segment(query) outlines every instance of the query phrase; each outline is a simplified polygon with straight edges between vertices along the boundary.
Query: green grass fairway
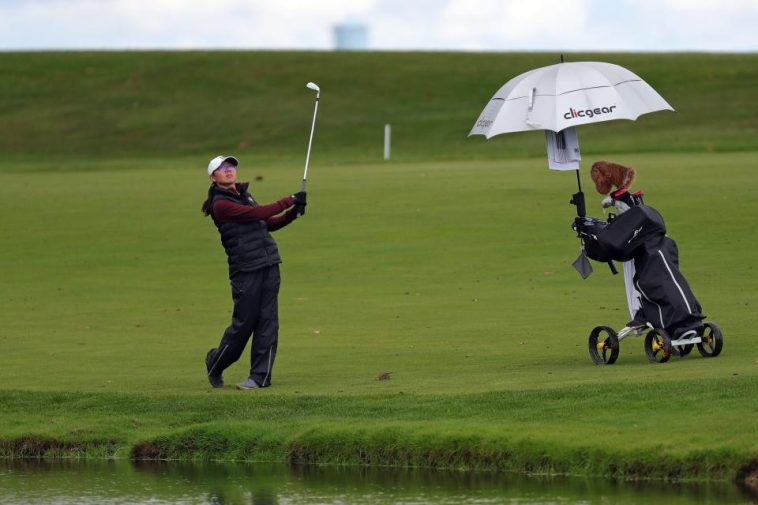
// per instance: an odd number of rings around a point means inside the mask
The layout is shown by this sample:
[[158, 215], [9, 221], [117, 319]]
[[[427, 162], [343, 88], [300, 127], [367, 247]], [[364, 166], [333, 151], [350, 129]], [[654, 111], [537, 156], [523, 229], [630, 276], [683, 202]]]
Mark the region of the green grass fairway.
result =
[[[753, 189], [758, 167], [758, 54], [568, 54], [567, 61], [602, 60], [626, 66], [655, 87], [678, 110], [579, 128], [589, 209], [600, 208], [586, 172], [591, 162], [603, 158], [634, 166], [648, 203], [660, 209], [680, 250], [681, 267], [710, 319], [722, 325], [726, 345], [720, 358], [703, 360], [697, 353], [661, 366], [647, 363], [641, 339], [625, 340], [616, 366], [592, 366], [585, 339], [595, 324], [623, 325], [628, 319], [622, 279], [598, 264], [592, 278], [583, 281], [570, 266], [580, 249], [571, 229], [574, 174], [547, 171], [543, 136], [535, 131], [489, 139], [465, 137], [490, 96], [506, 81], [525, 70], [558, 62], [558, 54], [538, 53], [82, 52], [0, 54], [0, 196], [4, 212], [0, 227], [0, 456], [62, 456], [227, 459], [469, 468], [666, 478], [731, 479], [758, 468], [758, 277], [756, 270], [758, 200]], [[242, 393], [231, 386], [247, 375], [247, 356], [226, 372], [227, 388], [210, 390], [202, 361], [229, 322], [231, 305], [225, 258], [215, 227], [199, 210], [208, 185], [203, 168], [216, 153], [237, 154], [242, 161], [240, 179], [253, 181], [253, 194], [264, 203], [298, 190], [314, 99], [304, 85], [310, 79], [322, 85], [322, 95], [310, 174], [308, 215], [275, 235], [283, 255], [280, 348], [271, 389]], [[393, 124], [393, 161], [381, 163], [383, 124]]]
[[[56, 168], [30, 158], [0, 165], [2, 284], [0, 294], [0, 454], [57, 454], [256, 459], [379, 464], [409, 464], [668, 477], [731, 478], [758, 455], [758, 316], [756, 151], [732, 153], [608, 154], [603, 157], [635, 166], [648, 203], [660, 209], [680, 250], [681, 267], [710, 319], [722, 325], [725, 349], [717, 359], [703, 359], [696, 353], [660, 366], [647, 363], [641, 339], [625, 340], [616, 366], [592, 366], [585, 347], [588, 331], [598, 323], [620, 327], [628, 319], [621, 275], [614, 277], [600, 264], [584, 282], [570, 266], [579, 248], [569, 226], [573, 215], [568, 200], [575, 187], [574, 174], [549, 172], [543, 158], [435, 162], [311, 165], [308, 216], [275, 234], [283, 257], [280, 347], [272, 389], [239, 393], [231, 385], [246, 376], [248, 355], [226, 372], [227, 388], [212, 391], [205, 380], [203, 358], [228, 323], [231, 305], [224, 254], [214, 226], [198, 211], [207, 187], [204, 157], [82, 161], [62, 159]], [[246, 165], [244, 156], [239, 178], [253, 181], [253, 195], [266, 203], [297, 190], [301, 164]], [[600, 197], [591, 192], [584, 159], [588, 206], [597, 216]]]

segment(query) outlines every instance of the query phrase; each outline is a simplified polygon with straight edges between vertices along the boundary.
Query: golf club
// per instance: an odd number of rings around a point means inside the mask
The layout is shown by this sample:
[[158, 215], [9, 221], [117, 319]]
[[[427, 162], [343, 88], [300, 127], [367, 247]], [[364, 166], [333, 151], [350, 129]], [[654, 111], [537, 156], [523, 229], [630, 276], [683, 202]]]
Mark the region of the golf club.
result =
[[312, 123], [308, 145], [303, 178], [300, 191], [305, 191], [306, 189], [307, 175], [310, 155], [315, 126], [316, 117], [317, 113], [320, 95], [320, 87], [316, 83], [312, 82], [308, 82], [306, 87], [311, 90], [316, 91], [315, 105]]

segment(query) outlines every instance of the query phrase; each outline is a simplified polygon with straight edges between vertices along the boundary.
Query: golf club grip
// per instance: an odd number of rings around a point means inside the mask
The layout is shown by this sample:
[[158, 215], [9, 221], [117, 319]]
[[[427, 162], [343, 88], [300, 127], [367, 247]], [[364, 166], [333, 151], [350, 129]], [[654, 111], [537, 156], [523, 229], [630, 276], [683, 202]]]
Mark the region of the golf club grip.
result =
[[[300, 190], [301, 192], [305, 192], [306, 190], [306, 188], [307, 180], [304, 178], [301, 183]], [[300, 218], [303, 214], [296, 212], [296, 218]]]
[[617, 275], [618, 274], [618, 270], [617, 270], [613, 261], [609, 261], [608, 264], [611, 271], [613, 275]]

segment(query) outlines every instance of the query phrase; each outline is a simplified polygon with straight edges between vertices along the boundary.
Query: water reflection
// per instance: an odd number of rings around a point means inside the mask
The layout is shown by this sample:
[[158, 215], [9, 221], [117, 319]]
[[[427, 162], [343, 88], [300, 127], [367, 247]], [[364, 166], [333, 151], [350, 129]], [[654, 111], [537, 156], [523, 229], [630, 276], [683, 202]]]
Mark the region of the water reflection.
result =
[[123, 504], [146, 503], [155, 505], [172, 504], [224, 505], [409, 504], [465, 504], [478, 505], [501, 504], [599, 504], [754, 504], [758, 501], [729, 483], [668, 484], [657, 482], [631, 483], [586, 478], [536, 477], [497, 473], [473, 473], [374, 468], [349, 468], [252, 464], [232, 464], [167, 462], [6, 460], [0, 463], [0, 504], [15, 505]]

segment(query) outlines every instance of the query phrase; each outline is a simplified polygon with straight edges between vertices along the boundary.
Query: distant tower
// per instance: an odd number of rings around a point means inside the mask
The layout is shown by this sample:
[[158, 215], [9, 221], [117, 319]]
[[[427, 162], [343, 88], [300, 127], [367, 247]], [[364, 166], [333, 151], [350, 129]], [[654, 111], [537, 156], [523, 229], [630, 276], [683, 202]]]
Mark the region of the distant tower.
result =
[[334, 26], [334, 37], [336, 50], [343, 50], [362, 51], [368, 49], [368, 28], [363, 24], [355, 22], [346, 22]]

